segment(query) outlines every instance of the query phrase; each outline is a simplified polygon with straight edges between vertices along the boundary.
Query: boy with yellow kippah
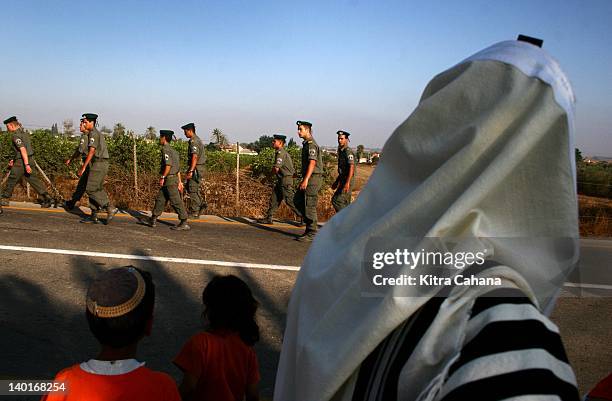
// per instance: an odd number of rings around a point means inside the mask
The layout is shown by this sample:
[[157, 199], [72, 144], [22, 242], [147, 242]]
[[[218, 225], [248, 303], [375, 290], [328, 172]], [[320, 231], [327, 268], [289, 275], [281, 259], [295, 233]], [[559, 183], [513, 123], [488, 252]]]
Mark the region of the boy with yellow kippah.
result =
[[167, 374], [151, 370], [135, 359], [138, 343], [143, 337], [151, 334], [155, 296], [155, 289], [150, 273], [131, 267], [110, 269], [102, 274], [89, 286], [86, 302], [86, 316], [91, 332], [101, 344], [101, 350], [96, 358], [67, 368], [57, 374], [55, 381], [64, 383], [67, 391], [47, 394], [41, 398], [48, 401], [65, 400], [111, 401], [116, 400], [179, 401], [180, 397], [174, 380]]

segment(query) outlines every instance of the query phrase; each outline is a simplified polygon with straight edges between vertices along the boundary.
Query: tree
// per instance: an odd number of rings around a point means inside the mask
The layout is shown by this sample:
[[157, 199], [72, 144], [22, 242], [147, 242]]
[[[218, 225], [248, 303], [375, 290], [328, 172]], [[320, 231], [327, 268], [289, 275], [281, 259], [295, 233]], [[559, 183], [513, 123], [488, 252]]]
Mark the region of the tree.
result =
[[219, 145], [213, 142], [211, 142], [205, 146], [206, 151], [211, 151], [209, 152], [215, 151], [219, 151], [220, 149]]
[[146, 130], [145, 137], [146, 139], [155, 140], [157, 137], [157, 135], [155, 127], [151, 126], [148, 126]]
[[108, 135], [109, 133], [110, 135], [113, 131], [109, 128], [105, 126], [102, 126], [101, 130], [100, 128], [100, 132], [101, 132]]
[[112, 133], [113, 138], [117, 138], [125, 135], [126, 134], [126, 130], [125, 126], [121, 123], [120, 122], [114, 125]]
[[297, 144], [293, 138], [290, 138], [289, 142], [287, 144], [287, 148], [291, 148], [298, 147]]
[[212, 136], [214, 139], [214, 143], [219, 147], [227, 145], [229, 142], [227, 137], [220, 129], [216, 128], [212, 130]]
[[67, 119], [63, 121], [63, 128], [64, 128], [63, 132], [65, 136], [72, 136], [74, 133], [74, 124], [72, 119]]
[[364, 145], [358, 145], [356, 150], [358, 162], [363, 156], [364, 154]]
[[54, 123], [52, 126], [51, 130], [52, 136], [56, 137], [59, 136], [59, 132], [58, 130], [57, 123]]
[[583, 161], [583, 157], [581, 151], [577, 148], [575, 148], [575, 159], [576, 163], [579, 163]]
[[271, 148], [272, 146], [273, 137], [271, 136], [265, 135], [261, 135], [258, 140], [250, 144], [250, 148], [258, 153], [261, 152], [262, 149], [267, 148]]

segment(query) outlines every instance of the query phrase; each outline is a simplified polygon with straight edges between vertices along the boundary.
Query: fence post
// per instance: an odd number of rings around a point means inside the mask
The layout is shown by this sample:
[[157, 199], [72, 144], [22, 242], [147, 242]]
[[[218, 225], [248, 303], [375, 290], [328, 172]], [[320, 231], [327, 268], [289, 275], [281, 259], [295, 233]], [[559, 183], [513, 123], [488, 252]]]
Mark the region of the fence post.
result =
[[237, 142], [236, 147], [236, 198], [235, 203], [236, 215], [239, 216], [240, 214], [239, 193], [240, 195], [239, 180], [239, 168], [240, 170], [239, 160], [240, 156], [239, 155], [240, 145], [239, 147], [239, 142]]
[[133, 153], [134, 175], [134, 192], [137, 200], [139, 197], [138, 188], [137, 167], [137, 156], [136, 137], [133, 131], [131, 131], [131, 133], [133, 141]]

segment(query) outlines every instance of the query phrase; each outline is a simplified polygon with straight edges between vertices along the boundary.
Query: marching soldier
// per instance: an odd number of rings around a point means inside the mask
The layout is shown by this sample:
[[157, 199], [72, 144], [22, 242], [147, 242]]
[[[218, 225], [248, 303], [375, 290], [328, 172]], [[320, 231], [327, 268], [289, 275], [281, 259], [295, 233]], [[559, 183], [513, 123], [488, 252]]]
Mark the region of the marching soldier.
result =
[[200, 196], [200, 187], [203, 182], [205, 170], [205, 165], [206, 159], [204, 147], [199, 137], [197, 136], [194, 123], [188, 123], [180, 128], [184, 130], [185, 136], [189, 139], [188, 150], [188, 169], [186, 173], [186, 180], [189, 196], [191, 200], [189, 214], [189, 218], [193, 219], [197, 219], [207, 207], [206, 201]]
[[336, 191], [332, 197], [332, 204], [336, 212], [339, 211], [351, 203], [352, 191], [355, 175], [355, 156], [352, 150], [348, 145], [350, 133], [343, 131], [337, 131], [338, 151], [338, 176], [331, 188]]
[[36, 176], [32, 174], [32, 168], [29, 163], [34, 164], [34, 153], [31, 145], [30, 134], [24, 129], [15, 116], [12, 116], [3, 121], [12, 137], [12, 142], [15, 152], [14, 157], [9, 162], [10, 173], [8, 179], [7, 184], [2, 194], [2, 198], [0, 205], [5, 206], [9, 204], [9, 200], [12, 195], [15, 186], [24, 176], [27, 181], [41, 197], [41, 207], [46, 208], [50, 207], [53, 199], [49, 196], [45, 186]]
[[290, 155], [284, 147], [286, 139], [286, 135], [274, 135], [272, 145], [275, 150], [274, 165], [271, 172], [276, 176], [277, 180], [272, 191], [269, 207], [265, 218], [256, 220], [260, 224], [273, 224], [272, 217], [282, 201], [284, 200], [288, 207], [297, 215], [301, 217], [302, 213], [297, 209], [294, 203], [295, 192], [293, 178], [295, 171], [292, 160]]
[[178, 225], [170, 228], [176, 230], [189, 230], [190, 226], [187, 223], [188, 216], [179, 192], [183, 190], [183, 185], [180, 179], [179, 153], [169, 145], [175, 132], [168, 130], [160, 130], [160, 137], [159, 142], [162, 147], [161, 152], [160, 183], [160, 189], [157, 196], [151, 218], [147, 224], [151, 227], [155, 227], [158, 217], [163, 213], [166, 203], [169, 201], [178, 215], [180, 221]]
[[317, 220], [317, 211], [318, 193], [322, 183], [322, 175], [323, 171], [322, 156], [319, 146], [314, 140], [312, 133], [312, 123], [305, 121], [297, 121], [298, 131], [298, 135], [303, 141], [302, 145], [301, 164], [302, 179], [295, 197], [295, 204], [304, 218], [306, 229], [303, 235], [297, 238], [298, 241], [308, 242], [312, 241], [318, 229]]
[[[84, 118], [81, 118], [80, 123], [80, 129], [81, 135], [79, 143], [72, 156], [64, 162], [68, 167], [72, 161], [80, 157], [82, 162], [84, 163], [88, 154], [88, 134], [85, 129]], [[78, 201], [82, 198], [86, 191], [87, 182], [89, 174], [90, 168], [88, 165], [83, 173], [79, 178], [77, 186], [70, 200], [66, 201], [65, 206], [67, 210], [73, 209]]]
[[77, 173], [79, 177], [83, 176], [90, 165], [87, 179], [86, 190], [89, 200], [91, 210], [91, 214], [80, 221], [83, 223], [99, 224], [98, 213], [102, 210], [106, 210], [107, 214], [107, 218], [104, 224], [109, 224], [119, 209], [113, 207], [107, 194], [104, 188], [104, 180], [107, 174], [109, 167], [109, 155], [108, 150], [104, 136], [97, 128], [97, 121], [98, 115], [93, 113], [86, 113], [82, 115], [83, 126], [88, 135], [88, 152], [83, 164]]

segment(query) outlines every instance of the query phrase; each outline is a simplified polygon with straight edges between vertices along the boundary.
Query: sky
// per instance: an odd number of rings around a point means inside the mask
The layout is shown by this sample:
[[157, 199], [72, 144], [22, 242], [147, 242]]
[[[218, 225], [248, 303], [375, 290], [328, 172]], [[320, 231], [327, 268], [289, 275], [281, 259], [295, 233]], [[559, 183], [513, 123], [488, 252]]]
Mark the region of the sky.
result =
[[352, 146], [381, 147], [396, 127], [410, 115], [429, 79], [474, 53], [497, 42], [514, 38], [520, 33], [544, 39], [544, 48], [558, 60], [572, 83], [576, 96], [576, 143], [585, 155], [612, 156], [612, 0], [510, 1], [472, 0], [452, 1], [256, 1], [49, 1], [1, 0], [3, 18], [0, 27], [3, 59], [0, 63], [0, 113], [4, 116], [16, 115], [29, 128], [47, 127], [71, 118], [76, 123], [83, 112], [99, 113], [101, 124], [111, 127], [118, 122], [142, 135], [148, 126], [178, 131], [185, 122], [195, 122], [199, 135], [208, 141], [213, 128], [220, 128], [232, 141], [251, 142], [265, 134], [283, 133], [297, 140], [295, 120], [307, 120], [313, 123], [313, 132], [320, 145], [335, 145], [337, 129], [351, 132]]

